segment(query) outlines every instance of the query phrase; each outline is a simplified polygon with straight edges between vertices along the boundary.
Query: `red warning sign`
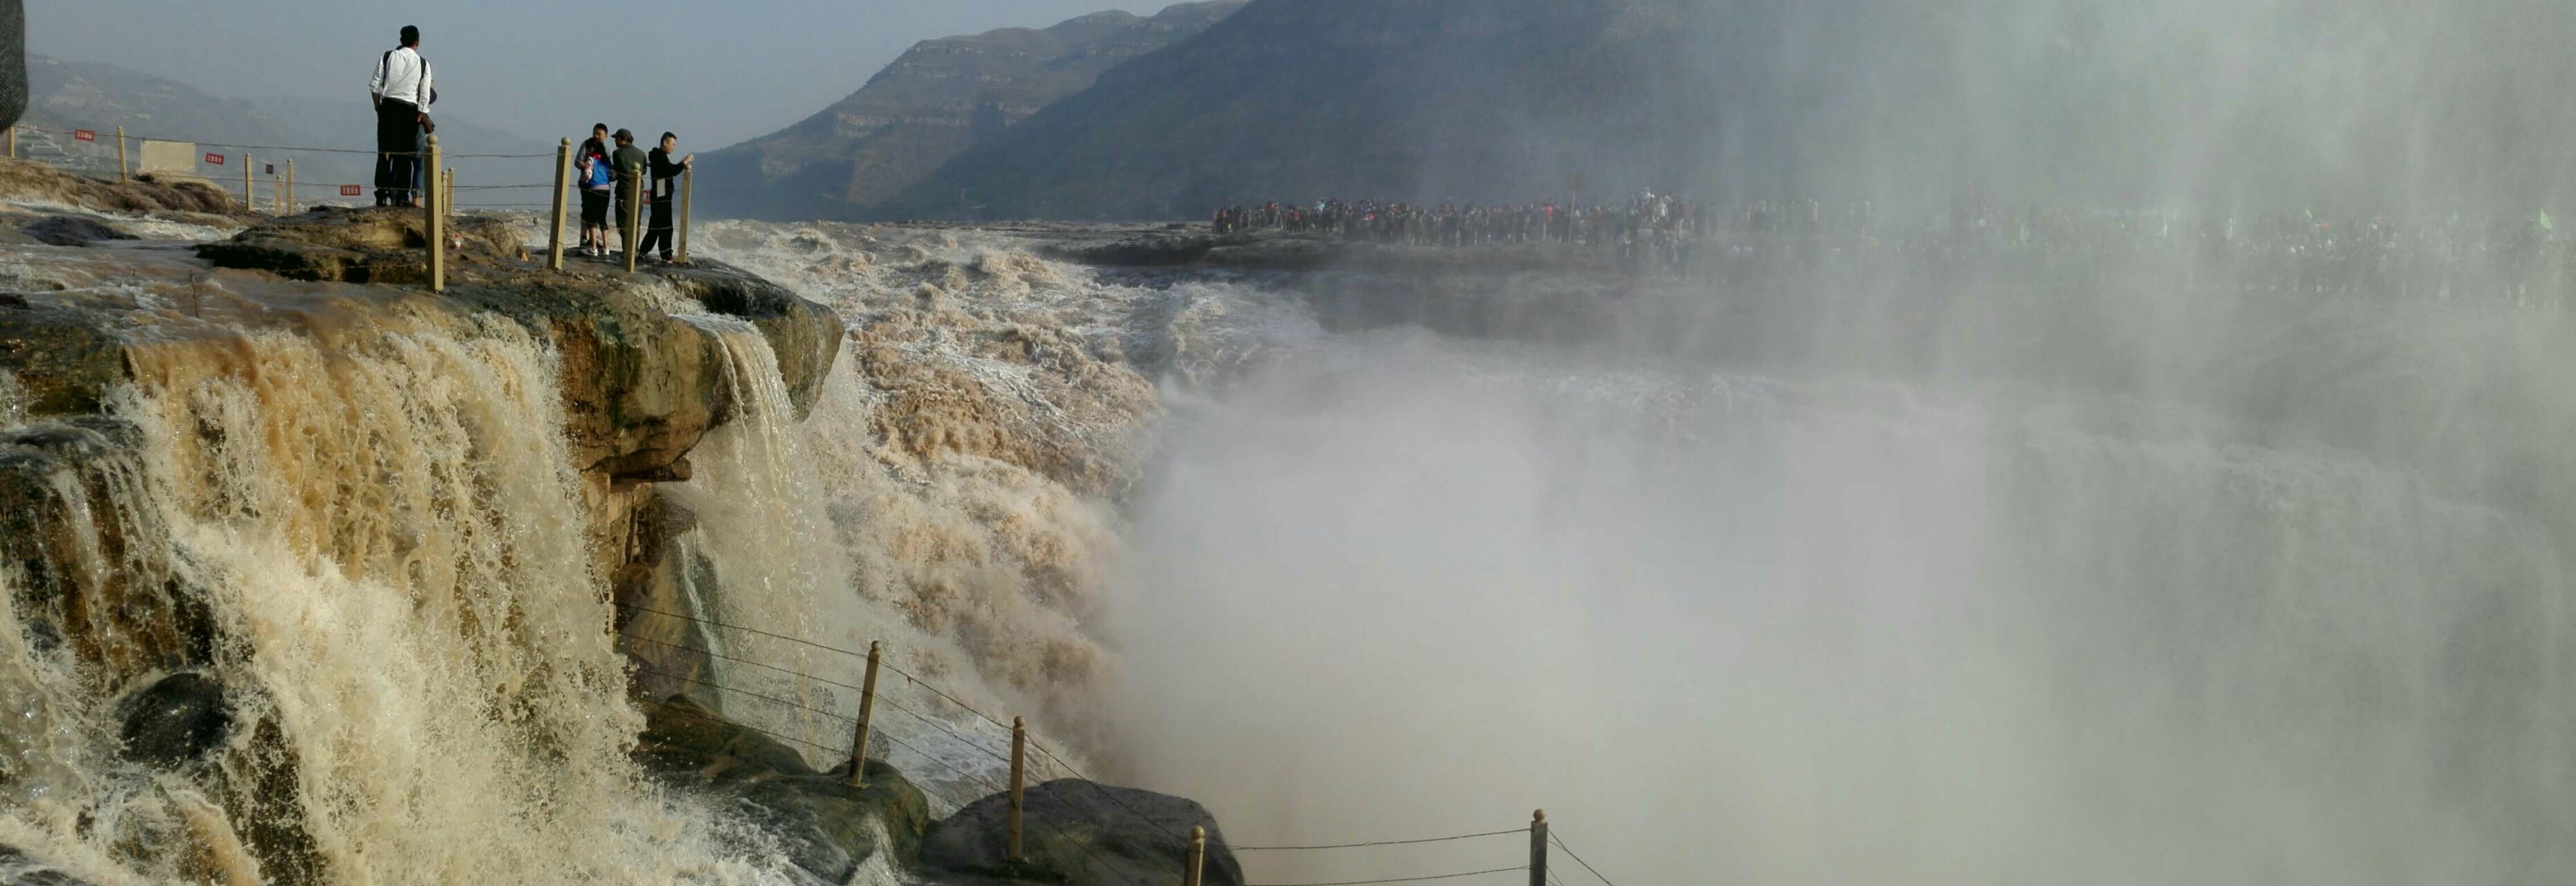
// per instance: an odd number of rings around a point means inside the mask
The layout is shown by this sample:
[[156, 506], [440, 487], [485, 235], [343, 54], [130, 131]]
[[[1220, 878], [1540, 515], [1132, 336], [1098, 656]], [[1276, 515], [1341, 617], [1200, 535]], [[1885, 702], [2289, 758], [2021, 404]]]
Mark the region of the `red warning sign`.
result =
[[223, 165], [225, 162], [225, 156], [220, 154], [212, 153], [206, 153], [203, 158], [206, 163], [213, 165]]
[[93, 142], [97, 139], [95, 131], [82, 129], [75, 129], [72, 134], [74, 139], [78, 141]]
[[361, 196], [363, 193], [363, 186], [351, 184], [339, 186], [339, 195], [350, 197]]

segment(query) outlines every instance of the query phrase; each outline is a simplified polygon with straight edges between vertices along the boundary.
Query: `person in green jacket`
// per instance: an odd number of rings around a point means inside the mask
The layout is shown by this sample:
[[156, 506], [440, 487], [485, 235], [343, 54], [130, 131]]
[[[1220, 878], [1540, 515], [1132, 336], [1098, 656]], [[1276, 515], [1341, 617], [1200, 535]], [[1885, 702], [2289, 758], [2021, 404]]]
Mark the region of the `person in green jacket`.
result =
[[631, 250], [639, 243], [644, 234], [635, 214], [637, 207], [632, 204], [645, 180], [648, 164], [648, 154], [634, 144], [634, 134], [629, 130], [621, 128], [614, 133], [613, 139], [617, 147], [611, 158], [616, 177], [616, 220], [621, 232], [622, 241]]

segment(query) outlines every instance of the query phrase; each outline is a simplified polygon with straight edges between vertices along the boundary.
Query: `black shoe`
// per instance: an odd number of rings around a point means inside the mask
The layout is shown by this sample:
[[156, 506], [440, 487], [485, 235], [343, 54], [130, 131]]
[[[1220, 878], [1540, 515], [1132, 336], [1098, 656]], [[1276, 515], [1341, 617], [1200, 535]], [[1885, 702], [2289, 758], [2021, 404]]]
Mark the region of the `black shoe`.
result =
[[389, 198], [378, 196], [375, 201], [375, 207], [380, 208], [385, 208], [390, 206], [390, 202]]

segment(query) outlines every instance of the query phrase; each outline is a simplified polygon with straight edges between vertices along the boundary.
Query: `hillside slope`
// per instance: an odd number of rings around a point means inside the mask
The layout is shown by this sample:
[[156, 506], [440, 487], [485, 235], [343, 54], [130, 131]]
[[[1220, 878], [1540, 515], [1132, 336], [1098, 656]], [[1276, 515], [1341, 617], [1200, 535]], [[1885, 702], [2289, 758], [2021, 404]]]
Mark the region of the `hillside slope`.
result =
[[2546, 85], [2576, 77], [2576, 58], [2559, 45], [2576, 22], [2576, 6], [2556, 0], [2362, 0], [2339, 4], [2262, 0], [2225, 4], [2134, 4], [2103, 0], [1979, 0], [1931, 5], [1893, 0], [1258, 0], [1194, 38], [1134, 60], [968, 152], [884, 207], [884, 214], [921, 217], [1198, 218], [1219, 203], [1334, 198], [1497, 202], [1560, 198], [1583, 180], [1587, 198], [1652, 189], [1725, 199], [1872, 200], [1889, 209], [1934, 210], [1970, 190], [2010, 202], [2151, 204], [2179, 198], [2282, 209], [2426, 204], [2513, 207], [2576, 190], [2576, 107]]
[[[976, 148], [887, 207], [896, 214], [930, 216], [1121, 218], [1195, 217], [1219, 202], [1271, 197], [1302, 199], [1448, 193], [1468, 196], [1506, 184], [1525, 197], [1563, 191], [1573, 172], [1596, 168], [1638, 169], [1636, 178], [1658, 179], [1685, 165], [1697, 146], [1675, 104], [1687, 100], [1668, 67], [1684, 57], [1682, 3], [1603, 0], [1267, 0], [1255, 3], [1198, 37], [1109, 72], [1092, 89], [1050, 106], [1001, 138]], [[959, 206], [961, 189], [982, 206]]]
[[957, 153], [1025, 119], [1049, 103], [1089, 87], [1098, 75], [1122, 62], [1196, 34], [1241, 7], [1244, 0], [1176, 4], [1148, 18], [1116, 10], [1088, 15], [1041, 30], [1016, 28], [919, 42], [853, 94], [790, 128], [701, 156], [698, 194], [707, 212], [715, 215], [785, 220], [867, 218], [877, 204], [913, 185]]

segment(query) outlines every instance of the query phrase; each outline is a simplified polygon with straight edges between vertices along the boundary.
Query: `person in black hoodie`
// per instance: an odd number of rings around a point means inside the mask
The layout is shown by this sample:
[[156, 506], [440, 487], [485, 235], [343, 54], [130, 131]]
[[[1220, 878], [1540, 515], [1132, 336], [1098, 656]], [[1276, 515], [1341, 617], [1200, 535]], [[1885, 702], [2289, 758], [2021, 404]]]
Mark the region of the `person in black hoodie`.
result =
[[660, 257], [667, 264], [673, 261], [674, 229], [673, 210], [678, 178], [693, 164], [694, 154], [672, 159], [677, 147], [677, 136], [666, 131], [661, 137], [657, 147], [650, 152], [648, 161], [652, 191], [650, 200], [651, 216], [645, 241], [637, 247], [640, 253], [653, 251], [658, 246]]

